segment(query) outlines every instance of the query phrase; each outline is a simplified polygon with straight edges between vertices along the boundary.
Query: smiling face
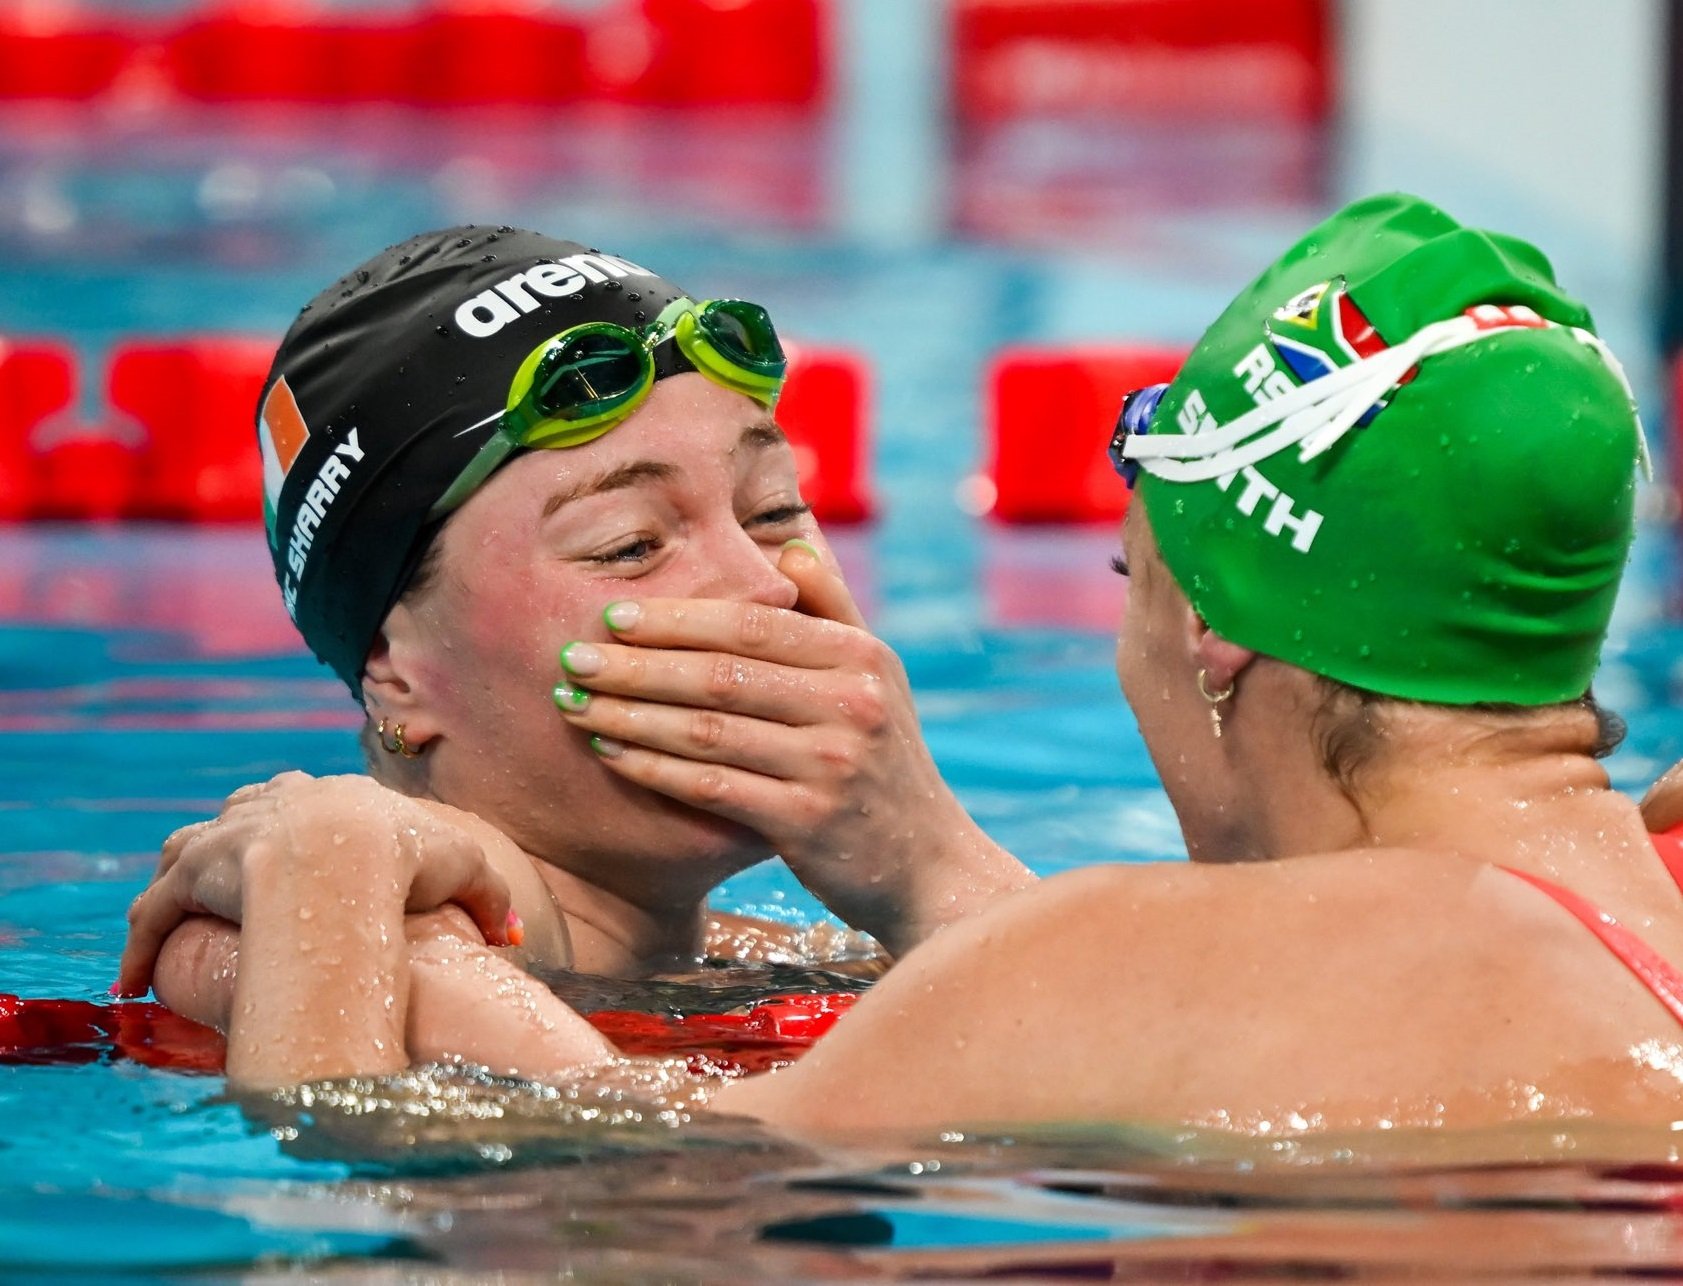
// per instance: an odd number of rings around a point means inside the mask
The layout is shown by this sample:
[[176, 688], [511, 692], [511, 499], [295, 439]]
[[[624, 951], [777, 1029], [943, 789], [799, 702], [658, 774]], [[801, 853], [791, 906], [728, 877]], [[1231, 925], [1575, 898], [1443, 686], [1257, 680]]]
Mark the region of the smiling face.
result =
[[769, 853], [760, 837], [624, 782], [604, 769], [579, 733], [563, 724], [550, 695], [562, 675], [557, 654], [572, 639], [607, 640], [601, 610], [613, 601], [636, 596], [703, 597], [793, 607], [797, 592], [774, 566], [784, 542], [798, 536], [824, 548], [815, 524], [799, 496], [794, 456], [773, 420], [759, 404], [691, 372], [659, 381], [635, 415], [584, 447], [523, 452], [492, 476], [447, 523], [438, 537], [436, 570], [429, 583], [394, 608], [370, 659], [369, 692], [384, 712], [401, 710], [412, 740], [430, 739], [423, 764], [429, 793], [493, 821], [529, 852], [637, 901], [693, 897]]

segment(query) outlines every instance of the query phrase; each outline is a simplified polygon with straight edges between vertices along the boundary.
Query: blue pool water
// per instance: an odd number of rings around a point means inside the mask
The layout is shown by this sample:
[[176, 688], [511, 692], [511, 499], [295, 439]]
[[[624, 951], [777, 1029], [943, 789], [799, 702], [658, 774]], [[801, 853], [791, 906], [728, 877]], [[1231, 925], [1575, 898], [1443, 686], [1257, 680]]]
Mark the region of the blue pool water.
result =
[[[968, 806], [996, 836], [1045, 874], [1094, 860], [1175, 858], [1179, 839], [1111, 675], [1111, 635], [1121, 587], [1106, 566], [1115, 535], [1103, 530], [1003, 531], [965, 514], [956, 498], [980, 459], [982, 370], [1005, 342], [1124, 336], [1183, 341], [1315, 206], [1165, 216], [1139, 244], [982, 245], [949, 238], [863, 239], [850, 228], [796, 121], [714, 127], [601, 119], [558, 131], [530, 121], [476, 122], [197, 118], [89, 123], [39, 110], [0, 125], [0, 332], [68, 334], [94, 362], [115, 334], [195, 329], [279, 333], [303, 298], [369, 251], [419, 227], [473, 219], [531, 224], [649, 262], [696, 289], [762, 299], [792, 334], [862, 348], [878, 373], [876, 470], [885, 513], [873, 526], [835, 533], [840, 554], [876, 626], [904, 655], [936, 757]], [[451, 1175], [406, 1172], [401, 1150], [361, 1159], [275, 1137], [219, 1098], [217, 1081], [136, 1066], [0, 1067], [0, 1276], [46, 1269], [163, 1271], [372, 1258], [399, 1264], [691, 1279], [783, 1280], [875, 1272], [1075, 1271], [1095, 1263], [1436, 1262], [1462, 1225], [1399, 1218], [1398, 1206], [1483, 1213], [1477, 1236], [1500, 1267], [1631, 1252], [1648, 1265], [1670, 1263], [1660, 1228], [1671, 1176], [1558, 1167], [1528, 1187], [1497, 1171], [1458, 1169], [1452, 1155], [1404, 1180], [1325, 1163], [1385, 1157], [1372, 1141], [1306, 1147], [1306, 1174], [1270, 1179], [1256, 1167], [1279, 1154], [1141, 1132], [1070, 1139], [950, 1141], [922, 1152], [819, 1157], [737, 1139], [697, 1150], [641, 1134], [580, 1140], [589, 1165], [509, 1166], [503, 1154], [461, 1155]], [[352, 705], [292, 639], [257, 530], [43, 526], [0, 529], [0, 991], [103, 1000], [121, 945], [122, 915], [170, 829], [210, 813], [233, 787], [297, 766], [322, 774], [358, 768]], [[1683, 753], [1677, 549], [1658, 519], [1645, 526], [1599, 689], [1632, 728], [1611, 768], [1633, 790]], [[819, 911], [785, 873], [770, 865], [730, 881], [720, 905], [807, 920]], [[729, 194], [711, 190], [689, 157], [701, 146], [744, 178]], [[1532, 1236], [1518, 1212], [1569, 1208], [1572, 1220]], [[1643, 330], [1633, 306], [1607, 301], [1627, 335]], [[1516, 1150], [1560, 1158], [1547, 1135], [1516, 1141]], [[638, 156], [627, 174], [602, 157]]]

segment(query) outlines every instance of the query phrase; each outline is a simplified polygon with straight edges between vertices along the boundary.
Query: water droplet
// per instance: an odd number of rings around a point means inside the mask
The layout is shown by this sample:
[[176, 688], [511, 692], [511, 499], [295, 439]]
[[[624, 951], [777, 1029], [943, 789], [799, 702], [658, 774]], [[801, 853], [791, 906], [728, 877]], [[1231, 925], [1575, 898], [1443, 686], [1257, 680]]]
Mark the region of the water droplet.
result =
[[437, 333], [444, 338], [448, 338], [452, 335], [448, 326], [440, 325], [435, 328]]
[[371, 273], [365, 269], [359, 269], [356, 274], [359, 283], [365, 285], [371, 280]]
[[640, 292], [627, 292], [626, 297], [627, 301], [634, 303], [640, 301], [641, 297]]
[[617, 292], [623, 289], [623, 285], [619, 281], [613, 280], [609, 280], [603, 283], [603, 290], [611, 292]]
[[472, 241], [471, 238], [463, 237], [456, 242], [456, 248], [466, 248], [472, 245]]
[[412, 256], [407, 254], [400, 257], [398, 261], [400, 265], [405, 265], [411, 262]]
[[482, 257], [481, 262], [488, 263], [495, 262], [497, 258], [496, 254], [487, 254]]

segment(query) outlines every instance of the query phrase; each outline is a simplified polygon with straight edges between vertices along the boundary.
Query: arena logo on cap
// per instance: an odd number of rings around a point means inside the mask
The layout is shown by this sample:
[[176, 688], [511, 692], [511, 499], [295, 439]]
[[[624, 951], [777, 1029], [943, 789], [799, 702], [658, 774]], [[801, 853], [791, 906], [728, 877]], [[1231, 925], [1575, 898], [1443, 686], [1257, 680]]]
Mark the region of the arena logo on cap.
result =
[[589, 284], [599, 284], [633, 275], [652, 277], [654, 273], [619, 257], [595, 253], [582, 253], [551, 262], [544, 262], [515, 274], [463, 302], [453, 314], [457, 327], [472, 338], [489, 338], [511, 323], [541, 307], [540, 299], [559, 299], [576, 293]]

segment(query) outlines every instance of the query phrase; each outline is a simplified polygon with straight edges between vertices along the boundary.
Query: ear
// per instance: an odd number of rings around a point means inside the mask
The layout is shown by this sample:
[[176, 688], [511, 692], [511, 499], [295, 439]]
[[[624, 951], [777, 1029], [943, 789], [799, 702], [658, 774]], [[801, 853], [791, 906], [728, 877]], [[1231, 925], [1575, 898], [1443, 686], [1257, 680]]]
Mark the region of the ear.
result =
[[362, 686], [365, 709], [376, 724], [383, 718], [406, 727], [409, 744], [419, 747], [439, 734], [420, 660], [423, 640], [416, 617], [406, 604], [400, 603], [391, 610], [374, 639], [365, 662]]
[[1188, 606], [1186, 624], [1188, 649], [1197, 667], [1206, 672], [1208, 685], [1212, 691], [1220, 692], [1230, 687], [1240, 673], [1259, 655], [1252, 650], [1232, 642], [1217, 634], [1199, 614]]

